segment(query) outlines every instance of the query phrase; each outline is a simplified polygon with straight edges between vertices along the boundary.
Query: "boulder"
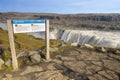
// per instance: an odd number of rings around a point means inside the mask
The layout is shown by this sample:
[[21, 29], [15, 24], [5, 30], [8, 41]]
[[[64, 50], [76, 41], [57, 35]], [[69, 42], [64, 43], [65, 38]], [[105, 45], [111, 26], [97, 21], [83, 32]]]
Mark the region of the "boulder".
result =
[[85, 44], [83, 45], [87, 48], [93, 49], [95, 48], [91, 45], [89, 44]]
[[76, 43], [71, 43], [71, 46], [75, 46], [75, 47], [79, 45]]
[[104, 47], [101, 47], [101, 51], [103, 52], [107, 52], [106, 51]]
[[40, 62], [41, 61], [41, 57], [40, 54], [33, 54], [30, 56], [30, 60], [33, 62]]
[[106, 49], [103, 47], [96, 47], [96, 51], [101, 52], [106, 52]]
[[30, 56], [34, 54], [39, 54], [39, 51], [31, 51], [29, 52], [29, 56]]

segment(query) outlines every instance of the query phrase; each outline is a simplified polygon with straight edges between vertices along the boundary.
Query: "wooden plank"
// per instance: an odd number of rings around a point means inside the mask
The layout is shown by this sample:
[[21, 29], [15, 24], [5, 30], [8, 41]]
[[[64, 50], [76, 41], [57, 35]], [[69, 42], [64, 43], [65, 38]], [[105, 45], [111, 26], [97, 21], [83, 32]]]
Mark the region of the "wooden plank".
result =
[[8, 28], [8, 32], [10, 45], [11, 53], [12, 58], [12, 62], [13, 70], [17, 70], [18, 69], [18, 65], [16, 55], [15, 46], [14, 41], [13, 30], [11, 20], [7, 20]]
[[45, 24], [46, 34], [46, 60], [50, 60], [50, 56], [49, 49], [49, 20], [46, 20], [46, 26]]

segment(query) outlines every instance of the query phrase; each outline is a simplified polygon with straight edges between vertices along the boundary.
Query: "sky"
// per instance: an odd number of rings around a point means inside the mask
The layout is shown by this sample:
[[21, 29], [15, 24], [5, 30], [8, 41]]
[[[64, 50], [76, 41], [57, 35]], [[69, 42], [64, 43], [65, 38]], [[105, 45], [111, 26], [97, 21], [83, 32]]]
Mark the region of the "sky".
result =
[[120, 0], [0, 0], [0, 12], [35, 12], [42, 13], [40, 12], [45, 13], [52, 13], [67, 14], [71, 14], [86, 13], [120, 13]]

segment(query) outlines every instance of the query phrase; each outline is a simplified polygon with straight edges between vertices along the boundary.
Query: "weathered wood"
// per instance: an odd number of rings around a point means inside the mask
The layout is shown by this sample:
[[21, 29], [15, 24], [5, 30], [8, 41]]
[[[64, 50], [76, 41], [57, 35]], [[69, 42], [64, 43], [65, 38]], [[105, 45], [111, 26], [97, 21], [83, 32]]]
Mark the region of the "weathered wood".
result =
[[8, 32], [10, 45], [11, 52], [12, 58], [12, 62], [13, 70], [19, 69], [18, 68], [18, 64], [16, 56], [15, 46], [14, 41], [13, 30], [11, 20], [7, 20], [8, 28]]
[[45, 24], [46, 34], [46, 60], [49, 60], [50, 59], [49, 46], [49, 20], [46, 20], [46, 26]]

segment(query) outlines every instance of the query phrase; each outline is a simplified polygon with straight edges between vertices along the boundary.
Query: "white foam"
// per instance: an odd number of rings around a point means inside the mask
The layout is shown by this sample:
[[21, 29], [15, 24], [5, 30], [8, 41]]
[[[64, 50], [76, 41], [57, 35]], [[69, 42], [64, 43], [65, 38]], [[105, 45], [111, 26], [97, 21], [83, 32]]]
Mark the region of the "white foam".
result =
[[[96, 31], [82, 30], [66, 30], [62, 31], [63, 30], [59, 31], [58, 31], [57, 35], [59, 36], [57, 38], [66, 42], [73, 43], [75, 42], [81, 45], [88, 44], [94, 44], [102, 46], [111, 47], [120, 47], [120, 35], [119, 37], [120, 33], [120, 32], [114, 32], [100, 31]], [[64, 33], [61, 33], [62, 32]]]

